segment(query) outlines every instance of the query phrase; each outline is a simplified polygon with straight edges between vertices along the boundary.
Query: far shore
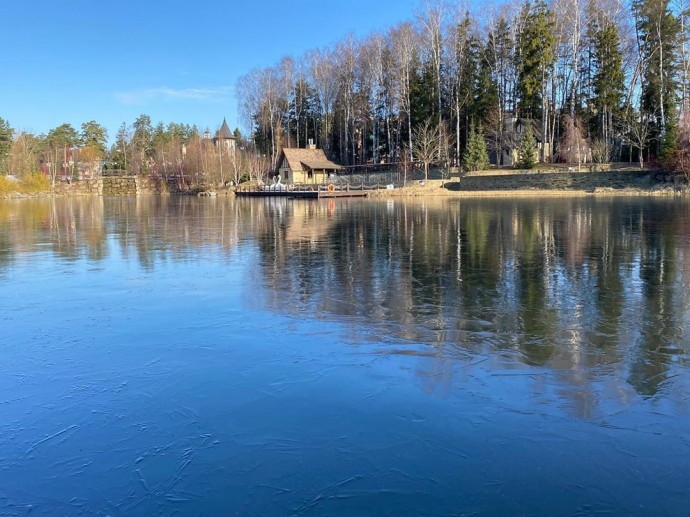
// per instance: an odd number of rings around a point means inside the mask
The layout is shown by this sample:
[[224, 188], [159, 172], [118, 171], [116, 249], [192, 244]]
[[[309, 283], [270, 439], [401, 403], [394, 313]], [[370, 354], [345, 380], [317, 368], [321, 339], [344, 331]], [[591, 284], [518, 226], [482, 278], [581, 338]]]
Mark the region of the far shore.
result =
[[579, 197], [598, 196], [605, 197], [660, 196], [669, 196], [690, 195], [690, 190], [686, 187], [682, 188], [658, 185], [649, 188], [627, 187], [617, 189], [602, 187], [587, 189], [517, 189], [483, 190], [466, 191], [457, 188], [458, 181], [427, 180], [424, 185], [405, 186], [391, 190], [384, 190], [372, 191], [368, 196], [372, 198], [438, 197], [458, 197], [465, 198], [498, 197], [537, 197], [541, 198], [554, 197]]
[[[668, 196], [685, 196], [690, 194], [690, 184], [659, 171], [634, 169], [600, 172], [578, 172], [561, 169], [523, 171], [503, 170], [493, 170], [459, 174], [452, 174], [450, 178], [440, 178], [437, 171], [431, 171], [429, 179], [424, 180], [418, 175], [409, 175], [405, 186], [370, 191], [367, 197], [375, 199], [434, 197], [439, 198], [457, 197], [466, 198], [530, 198], [579, 197], [595, 196], [599, 197]], [[28, 192], [0, 192], [0, 199], [33, 198], [59, 196], [103, 195], [103, 193], [81, 188], [76, 180], [70, 184], [60, 185], [55, 190]], [[182, 194], [177, 192], [168, 192], [159, 181], [149, 180], [151, 191], [136, 192], [138, 194]], [[222, 188], [198, 193], [214, 196], [234, 195], [234, 188]]]

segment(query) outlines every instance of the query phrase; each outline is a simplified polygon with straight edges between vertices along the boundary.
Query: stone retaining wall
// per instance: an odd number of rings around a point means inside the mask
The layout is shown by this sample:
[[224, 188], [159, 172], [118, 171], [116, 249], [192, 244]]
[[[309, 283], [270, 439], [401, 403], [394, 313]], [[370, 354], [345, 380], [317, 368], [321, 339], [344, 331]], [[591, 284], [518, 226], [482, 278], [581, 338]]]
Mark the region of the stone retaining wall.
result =
[[597, 189], [609, 189], [618, 190], [634, 188], [650, 188], [658, 181], [649, 171], [627, 171], [625, 172], [556, 172], [505, 174], [484, 174], [468, 175], [461, 178], [455, 190], [464, 191], [492, 191], [515, 190], [578, 190], [591, 192]]
[[95, 179], [80, 180], [69, 182], [57, 182], [53, 191], [57, 194], [72, 195], [101, 195], [103, 188], [103, 179], [101, 178]]
[[103, 186], [102, 195], [107, 196], [120, 196], [137, 195], [138, 191], [137, 186], [137, 178], [133, 176], [125, 176], [121, 177], [107, 177], [103, 178]]
[[169, 193], [165, 182], [161, 180], [131, 176], [114, 176], [95, 179], [75, 180], [71, 182], [60, 182], [55, 185], [54, 192], [59, 195], [103, 195], [126, 196], [148, 194], [165, 194]]

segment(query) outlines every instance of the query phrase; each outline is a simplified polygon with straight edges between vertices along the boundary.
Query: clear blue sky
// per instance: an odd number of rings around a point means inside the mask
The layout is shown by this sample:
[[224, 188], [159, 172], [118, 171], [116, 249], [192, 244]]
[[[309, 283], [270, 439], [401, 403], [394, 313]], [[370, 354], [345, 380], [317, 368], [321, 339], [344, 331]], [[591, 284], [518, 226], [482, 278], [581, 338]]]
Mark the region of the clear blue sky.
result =
[[44, 0], [24, 1], [4, 0], [0, 6], [0, 32], [4, 46], [0, 60], [0, 115], [15, 128], [42, 133], [63, 123], [70, 123], [78, 129], [82, 122], [94, 119], [107, 127], [112, 142], [116, 130], [123, 121], [130, 125], [141, 113], [149, 114], [153, 121], [188, 123], [215, 130], [226, 116], [231, 128], [238, 124], [234, 86], [237, 78], [253, 68], [274, 65], [284, 55], [300, 56], [307, 50], [331, 45], [350, 32], [359, 37], [412, 17], [421, 0], [280, 0], [191, 2], [178, 0], [103, 0]]

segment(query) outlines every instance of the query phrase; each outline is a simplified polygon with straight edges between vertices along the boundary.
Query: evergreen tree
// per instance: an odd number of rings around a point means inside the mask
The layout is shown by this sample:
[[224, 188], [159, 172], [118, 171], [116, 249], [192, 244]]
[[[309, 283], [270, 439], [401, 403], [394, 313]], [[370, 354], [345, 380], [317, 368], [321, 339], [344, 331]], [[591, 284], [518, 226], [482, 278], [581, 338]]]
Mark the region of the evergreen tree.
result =
[[617, 27], [600, 12], [594, 15], [588, 31], [592, 39], [594, 72], [592, 78], [592, 85], [593, 93], [592, 104], [596, 110], [596, 134], [603, 139], [606, 144], [608, 154], [613, 142], [614, 118], [619, 116], [625, 87], [622, 55], [620, 47], [620, 37]]
[[419, 60], [415, 59], [414, 72], [412, 75], [410, 83], [410, 103], [412, 127], [416, 127], [422, 125], [428, 118], [435, 118], [434, 79], [434, 72], [429, 63], [419, 64]]
[[520, 138], [518, 150], [518, 160], [516, 164], [517, 168], [524, 169], [531, 169], [537, 164], [537, 153], [536, 142], [533, 133], [531, 119], [527, 119], [524, 125], [524, 129]]
[[681, 27], [679, 19], [670, 10], [670, 0], [635, 0], [633, 6], [644, 66], [642, 79], [641, 110], [654, 118], [654, 126], [651, 137], [652, 142], [650, 150], [660, 154], [669, 155], [675, 147], [674, 135], [677, 122], [677, 103], [679, 51], [681, 43]]
[[9, 157], [11, 147], [13, 139], [13, 130], [7, 121], [0, 117], [0, 174], [4, 175], [8, 173]]
[[124, 122], [118, 130], [115, 143], [111, 151], [111, 159], [113, 163], [113, 167], [118, 170], [128, 171], [131, 164], [131, 162], [129, 155], [130, 151], [130, 144], [128, 136], [127, 126]]
[[475, 114], [478, 120], [484, 121], [492, 110], [498, 105], [499, 97], [498, 85], [492, 76], [492, 69], [490, 63], [489, 47], [484, 46], [479, 49], [480, 62], [477, 73], [474, 108]]
[[163, 123], [159, 122], [153, 130], [153, 134], [151, 140], [151, 147], [154, 151], [160, 149], [170, 142], [174, 134], [174, 131], [167, 131]]
[[476, 171], [488, 169], [489, 164], [489, 159], [485, 140], [482, 135], [481, 125], [477, 128], [473, 127], [470, 133], [468, 143], [463, 156], [463, 168], [467, 171]]
[[133, 150], [131, 156], [132, 158], [130, 168], [138, 174], [146, 174], [148, 171], [148, 160], [153, 152], [153, 137], [154, 131], [152, 126], [150, 116], [142, 114], [137, 118], [133, 124], [133, 133], [130, 144]]
[[519, 35], [518, 89], [519, 97], [519, 110], [521, 116], [537, 119], [542, 117], [543, 107], [550, 69], [555, 59], [555, 49], [556, 43], [555, 32], [555, 17], [543, 0], [539, 0], [534, 6], [527, 2], [523, 6], [522, 13], [523, 25]]
[[81, 126], [81, 143], [86, 146], [90, 146], [98, 150], [101, 154], [105, 154], [107, 139], [107, 130], [100, 124], [93, 120], [83, 123]]

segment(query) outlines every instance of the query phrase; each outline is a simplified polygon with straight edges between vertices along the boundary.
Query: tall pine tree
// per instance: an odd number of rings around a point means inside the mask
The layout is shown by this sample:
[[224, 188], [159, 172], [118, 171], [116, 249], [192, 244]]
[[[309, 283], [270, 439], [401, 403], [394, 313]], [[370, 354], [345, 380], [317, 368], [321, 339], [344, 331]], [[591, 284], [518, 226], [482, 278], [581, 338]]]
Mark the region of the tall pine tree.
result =
[[589, 23], [587, 34], [591, 46], [592, 74], [592, 92], [591, 105], [593, 109], [594, 117], [593, 124], [594, 134], [605, 143], [607, 157], [612, 149], [616, 119], [621, 115], [621, 105], [625, 89], [625, 75], [623, 69], [623, 62], [620, 44], [620, 35], [617, 27], [607, 15], [595, 6], [590, 6]]
[[654, 128], [651, 136], [650, 151], [661, 157], [671, 154], [676, 144], [679, 49], [681, 44], [681, 26], [679, 20], [670, 9], [670, 0], [637, 0], [632, 3], [644, 66], [642, 76], [642, 85], [640, 109], [654, 119]]
[[517, 87], [519, 96], [518, 110], [520, 116], [540, 120], [542, 134], [546, 140], [548, 133], [547, 128], [549, 124], [549, 108], [548, 95], [551, 69], [556, 58], [556, 31], [554, 14], [543, 0], [538, 0], [534, 7], [528, 1], [524, 4], [521, 15], [523, 23], [519, 36], [518, 48], [519, 52], [518, 60], [518, 83]]

